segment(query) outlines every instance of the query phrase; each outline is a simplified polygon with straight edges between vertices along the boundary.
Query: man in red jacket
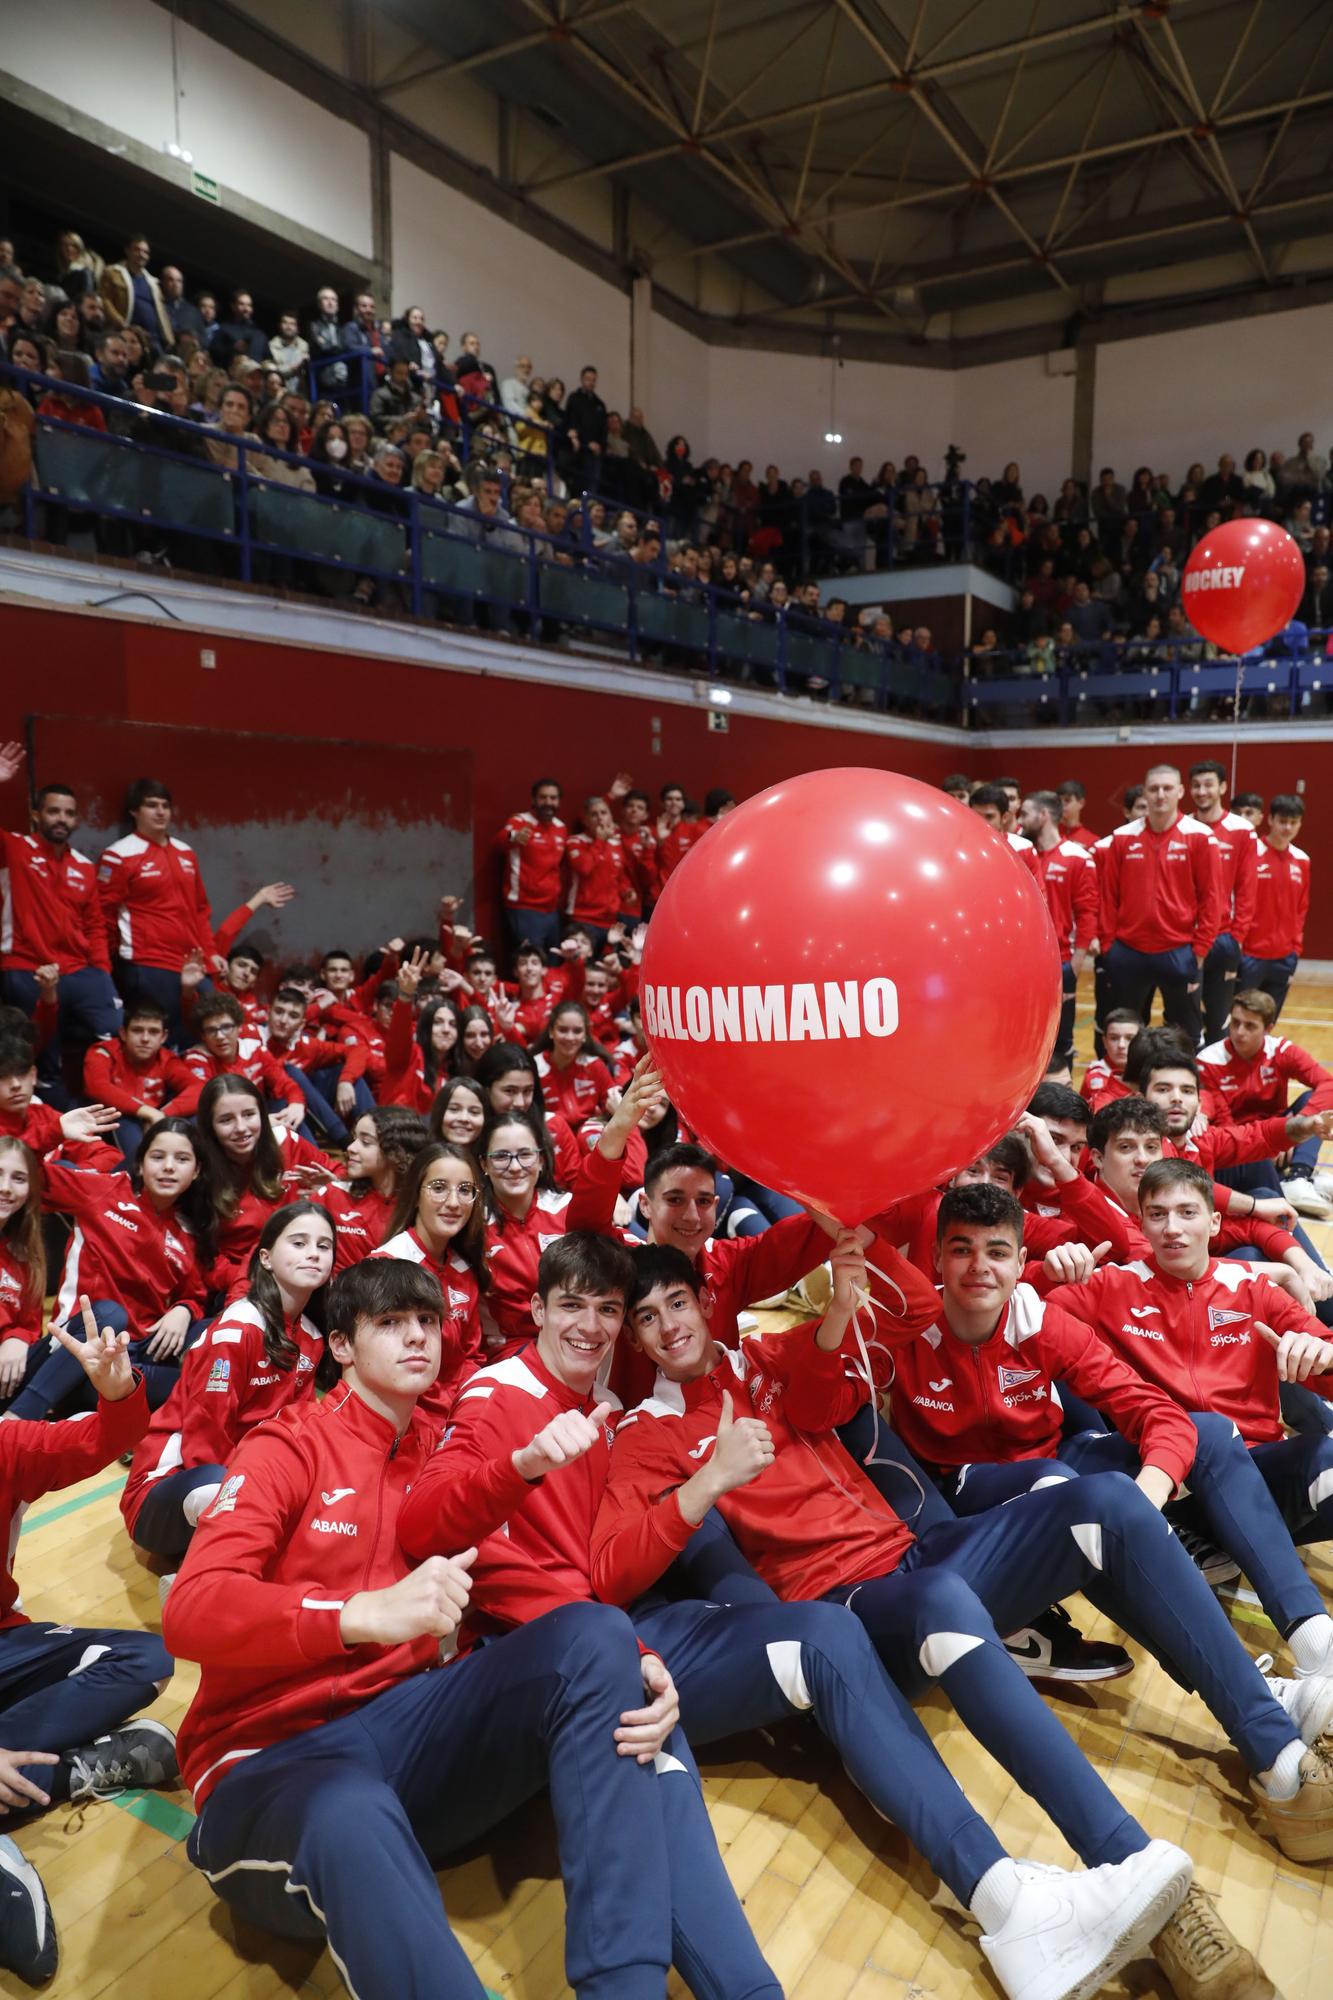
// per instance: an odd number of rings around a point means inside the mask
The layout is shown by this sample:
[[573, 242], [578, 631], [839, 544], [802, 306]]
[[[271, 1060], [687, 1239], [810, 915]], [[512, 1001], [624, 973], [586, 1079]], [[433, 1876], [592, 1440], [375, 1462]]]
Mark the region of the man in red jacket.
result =
[[1035, 857], [1037, 878], [1056, 932], [1062, 964], [1063, 1000], [1055, 1050], [1072, 1062], [1074, 1020], [1077, 982], [1097, 938], [1099, 899], [1097, 871], [1088, 844], [1081, 844], [1064, 836], [1061, 825], [1061, 800], [1055, 792], [1044, 791], [1029, 794], [1021, 805], [1020, 824]]
[[140, 777], [129, 788], [125, 809], [134, 831], [104, 848], [98, 864], [98, 883], [109, 937], [116, 938], [117, 975], [126, 998], [152, 997], [168, 1010], [172, 1043], [182, 1040], [181, 971], [198, 954], [209, 971], [226, 971], [212, 929], [211, 914], [198, 860], [192, 848], [170, 832], [174, 810], [172, 792], [163, 781]]
[[[201, 1684], [180, 1731], [181, 1762], [200, 1809], [188, 1852], [222, 1898], [260, 1928], [326, 1940], [350, 1992], [369, 2000], [481, 1994], [481, 1985], [447, 1922], [432, 1869], [548, 1784], [559, 1836], [566, 1901], [566, 1974], [577, 1993], [593, 2000], [661, 2000], [675, 1941], [723, 1974], [744, 1956], [747, 1974], [762, 1963], [721, 1865], [697, 1782], [677, 1755], [675, 1690], [660, 1660], [643, 1654], [625, 1617], [609, 1607], [568, 1603], [523, 1631], [480, 1645], [468, 1615], [472, 1547], [413, 1566], [399, 1545], [399, 1513], [437, 1447], [437, 1429], [417, 1409], [440, 1369], [443, 1300], [435, 1277], [403, 1259], [369, 1259], [339, 1274], [329, 1291], [329, 1347], [344, 1379], [324, 1401], [290, 1408], [242, 1442], [216, 1499], [201, 1521], [165, 1606], [164, 1637], [175, 1655], [201, 1663]], [[709, 1990], [772, 2000], [777, 1985], [754, 1979]]]
[[565, 850], [570, 874], [565, 906], [567, 918], [588, 932], [597, 955], [605, 949], [608, 930], [617, 922], [626, 902], [626, 861], [623, 840], [607, 800], [599, 795], [586, 799], [583, 810], [583, 828], [570, 836]]
[[1221, 763], [1207, 759], [1190, 766], [1189, 785], [1194, 817], [1211, 830], [1217, 842], [1222, 900], [1221, 929], [1204, 962], [1201, 992], [1205, 1038], [1210, 1041], [1221, 1035], [1234, 993], [1244, 939], [1249, 931], [1255, 916], [1256, 870], [1260, 845], [1248, 819], [1224, 806], [1228, 772]]
[[[1069, 1992], [1077, 1969], [1102, 1962], [1112, 1932], [1131, 1921], [1122, 1899], [1135, 1897], [1142, 1864], [1061, 1879], [1064, 1923], [1049, 1908], [1036, 1916], [1032, 1875], [1008, 1857], [948, 1776], [914, 1717], [883, 1672], [861, 1627], [830, 1605], [779, 1603], [768, 1590], [744, 1605], [666, 1601], [653, 1587], [723, 1494], [747, 1485], [773, 1458], [764, 1424], [743, 1416], [733, 1424], [725, 1400], [708, 1458], [666, 1503], [682, 1529], [649, 1536], [634, 1558], [635, 1576], [616, 1579], [615, 1602], [637, 1601], [632, 1614], [641, 1639], [668, 1658], [680, 1695], [683, 1728], [697, 1743], [772, 1724], [799, 1710], [810, 1710], [878, 1811], [900, 1824], [989, 1932], [982, 1945], [1008, 1995], [1027, 1993], [1042, 1962], [1070, 1952], [1061, 1991]], [[425, 1557], [466, 1537], [478, 1544], [472, 1604], [505, 1626], [523, 1625], [552, 1606], [591, 1598], [592, 1544], [613, 1458], [599, 1378], [619, 1331], [634, 1265], [621, 1248], [598, 1237], [567, 1235], [543, 1254], [533, 1306], [536, 1342], [474, 1378], [456, 1404], [446, 1442], [414, 1489], [400, 1519], [408, 1553]], [[848, 1232], [835, 1249], [836, 1298], [823, 1322], [765, 1346], [792, 1355], [813, 1344], [815, 1368], [837, 1382], [843, 1367], [841, 1349], [865, 1274], [861, 1248]], [[886, 1248], [883, 1255], [903, 1290], [909, 1326], [934, 1309], [934, 1290]]]
[[[1249, 1660], [1214, 1598], [1144, 1493], [1122, 1475], [1065, 1481], [968, 1520], [946, 1522], [916, 1539], [829, 1434], [850, 1399], [867, 1393], [864, 1384], [830, 1366], [808, 1334], [767, 1337], [731, 1354], [713, 1343], [691, 1271], [671, 1252], [645, 1251], [637, 1258], [628, 1325], [659, 1367], [654, 1396], [619, 1427], [594, 1545], [594, 1584], [604, 1596], [635, 1590], [663, 1549], [682, 1546], [709, 1491], [709, 1449], [738, 1417], [763, 1425], [769, 1447], [744, 1485], [711, 1494], [747, 1555], [784, 1600], [844, 1603], [865, 1625], [895, 1679], [914, 1692], [937, 1682], [973, 1734], [1058, 1822], [1071, 1845], [1089, 1862], [1142, 1852], [1148, 1837], [1120, 1807], [1001, 1646], [995, 1626], [1025, 1622], [1036, 1608], [1081, 1587], [1200, 1692], [1234, 1739], [1256, 1732], [1242, 1753], [1257, 1773], [1274, 1754], [1280, 1761], [1257, 1787], [1281, 1843], [1302, 1848], [1333, 1776], [1333, 1756], [1309, 1746]], [[1237, 1950], [1204, 1905], [1221, 1949]], [[1203, 1986], [1173, 1982], [1177, 1992], [1202, 2000]], [[911, 1338], [898, 1318], [893, 1338]], [[1333, 1831], [1313, 1843], [1333, 1846]]]
[[[43, 1067], [49, 1082], [59, 1078], [62, 1045], [76, 1060], [93, 1040], [116, 1033], [119, 1009], [111, 977], [107, 938], [93, 861], [70, 844], [79, 813], [74, 793], [64, 784], [48, 783], [40, 787], [30, 813], [30, 831], [24, 835], [0, 831], [0, 981], [5, 999], [33, 1016], [38, 1002], [37, 968], [52, 964], [59, 968], [57, 1036], [43, 1051]], [[20, 743], [0, 744], [0, 785], [13, 779], [21, 768], [24, 754]]]
[[[0, 1576], [0, 1743], [10, 1747], [0, 1750], [0, 1808], [13, 1819], [51, 1804], [112, 1796], [133, 1786], [173, 1786], [178, 1780], [174, 1738], [161, 1723], [126, 1725], [127, 1719], [152, 1702], [173, 1674], [173, 1662], [159, 1639], [149, 1632], [33, 1623], [21, 1609], [11, 1562], [20, 1510], [45, 1494], [89, 1477], [132, 1448], [148, 1429], [149, 1413], [144, 1388], [129, 1364], [127, 1333], [98, 1332], [88, 1299], [82, 1299], [84, 1338], [78, 1341], [54, 1324], [52, 1330], [98, 1394], [94, 1414], [58, 1424], [0, 1420], [0, 1513], [10, 1558]], [[55, 1929], [40, 1878], [12, 1840], [0, 1840], [0, 1963], [36, 1986], [55, 1974], [58, 1956]]]
[[[1052, 1300], [1088, 1325], [1141, 1375], [1187, 1409], [1213, 1411], [1237, 1428], [1293, 1540], [1326, 1541], [1333, 1533], [1333, 1439], [1321, 1431], [1285, 1436], [1279, 1408], [1280, 1385], [1318, 1377], [1311, 1385], [1327, 1394], [1325, 1371], [1333, 1366], [1333, 1348], [1312, 1316], [1252, 1267], [1213, 1256], [1218, 1224], [1208, 1175], [1192, 1161], [1163, 1160], [1147, 1168], [1139, 1187], [1140, 1219], [1150, 1256], [1125, 1266], [1105, 1266], [1084, 1283], [1059, 1289]], [[1333, 1674], [1333, 1627], [1318, 1591], [1297, 1563], [1294, 1571], [1269, 1513], [1237, 1508], [1226, 1541], [1289, 1644], [1300, 1676]]]
[[1311, 861], [1307, 852], [1294, 844], [1302, 828], [1305, 804], [1297, 794], [1279, 795], [1270, 802], [1267, 838], [1259, 850], [1256, 877], [1256, 899], [1253, 920], [1242, 937], [1243, 951], [1238, 977], [1240, 986], [1270, 993], [1279, 1016], [1304, 948], [1304, 933], [1309, 909]]
[[530, 810], [514, 813], [503, 825], [494, 843], [502, 862], [502, 896], [511, 954], [526, 940], [537, 947], [545, 957], [554, 952], [559, 941], [562, 870], [569, 830], [559, 816], [562, 789], [554, 779], [543, 778], [532, 785]]
[[135, 1001], [123, 1014], [120, 1033], [95, 1042], [85, 1055], [83, 1069], [84, 1091], [93, 1102], [113, 1107], [120, 1117], [114, 1135], [127, 1167], [132, 1164], [148, 1130], [163, 1116], [165, 1101], [190, 1088], [195, 1080], [183, 1061], [166, 1047], [168, 1020], [166, 1010], [154, 1001]]
[[1180, 811], [1185, 790], [1177, 767], [1159, 764], [1148, 771], [1145, 781], [1147, 819], [1127, 822], [1112, 834], [1101, 864], [1101, 938], [1112, 1005], [1134, 1008], [1143, 1022], [1150, 1018], [1153, 992], [1160, 988], [1166, 1022], [1182, 1029], [1196, 1047], [1201, 1031], [1200, 991], [1203, 965], [1221, 927], [1223, 911], [1217, 843], [1210, 829]]
[[[1199, 1066], [1202, 1084], [1225, 1105], [1230, 1118], [1244, 1121], [1286, 1116], [1288, 1110], [1313, 1115], [1333, 1107], [1333, 1075], [1297, 1044], [1273, 1033], [1277, 1018], [1277, 1003], [1270, 992], [1242, 987], [1233, 1001], [1225, 1037], [1200, 1051]], [[1318, 1175], [1320, 1139], [1310, 1136], [1295, 1146], [1281, 1186], [1285, 1195], [1300, 1212], [1324, 1220], [1332, 1212], [1333, 1177]], [[1289, 1108], [1287, 1099], [1292, 1081], [1307, 1086]]]

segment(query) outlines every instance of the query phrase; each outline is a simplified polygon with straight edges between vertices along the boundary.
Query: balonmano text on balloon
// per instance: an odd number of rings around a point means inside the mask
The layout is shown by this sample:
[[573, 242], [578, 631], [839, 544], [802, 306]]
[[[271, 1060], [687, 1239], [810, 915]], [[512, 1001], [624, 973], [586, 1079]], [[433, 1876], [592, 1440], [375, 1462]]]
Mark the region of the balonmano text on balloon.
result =
[[892, 1036], [899, 1024], [897, 990], [894, 981], [880, 975], [871, 979], [784, 984], [688, 985], [645, 984], [640, 998], [646, 1033], [661, 1039], [701, 1042], [792, 1042]]

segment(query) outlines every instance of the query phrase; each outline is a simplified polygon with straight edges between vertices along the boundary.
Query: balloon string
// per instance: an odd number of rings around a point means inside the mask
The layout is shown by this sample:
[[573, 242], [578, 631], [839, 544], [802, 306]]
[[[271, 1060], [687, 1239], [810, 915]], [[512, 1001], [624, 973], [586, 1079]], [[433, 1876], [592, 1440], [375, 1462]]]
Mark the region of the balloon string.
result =
[[884, 1355], [888, 1362], [889, 1381], [884, 1385], [887, 1391], [897, 1370], [891, 1350], [880, 1340], [867, 1340], [861, 1324], [861, 1312], [867, 1310], [871, 1319], [870, 1332], [874, 1331], [874, 1315], [881, 1311], [890, 1317], [905, 1317], [907, 1312], [906, 1295], [895, 1279], [868, 1260], [865, 1267], [896, 1293], [901, 1305], [897, 1312], [868, 1293], [860, 1294], [852, 1315], [852, 1328], [858, 1355], [852, 1359], [852, 1372], [866, 1387], [872, 1419], [872, 1435], [868, 1450], [862, 1462], [865, 1467], [882, 1466], [894, 1469], [915, 1487], [919, 1496], [918, 1503], [910, 1516], [899, 1515], [908, 1526], [919, 1516], [926, 1501], [925, 1487], [912, 1470], [896, 1458], [878, 1456], [881, 1425], [878, 1388], [870, 1356], [872, 1348]]

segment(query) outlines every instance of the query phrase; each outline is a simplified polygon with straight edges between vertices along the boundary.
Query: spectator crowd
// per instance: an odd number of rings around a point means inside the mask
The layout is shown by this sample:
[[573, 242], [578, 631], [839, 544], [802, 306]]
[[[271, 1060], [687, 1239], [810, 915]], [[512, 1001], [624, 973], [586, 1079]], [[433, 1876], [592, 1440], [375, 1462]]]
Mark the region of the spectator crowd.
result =
[[[430, 1872], [546, 1787], [560, 1832], [568, 1978], [581, 1994], [661, 2000], [672, 1961], [698, 2000], [782, 1996], [720, 1860], [690, 1747], [806, 1718], [979, 1923], [979, 1949], [1007, 2000], [1073, 2000], [1150, 1944], [1177, 2000], [1271, 2000], [1273, 1987], [1172, 1841], [1131, 1815], [1067, 1733], [1038, 1681], [1101, 1681], [1133, 1670], [1124, 1646], [1084, 1638], [1060, 1604], [1081, 1589], [1194, 1699], [1185, 1759], [1225, 1750], [1217, 1797], [1246, 1769], [1245, 1804], [1292, 1869], [1333, 1859], [1333, 1620], [1299, 1550], [1333, 1532], [1333, 1278], [1298, 1218], [1333, 1213], [1317, 1155], [1333, 1129], [1333, 1075], [1276, 1028], [1302, 953], [1311, 876], [1298, 793], [1227, 800], [1224, 767], [1153, 765], [1106, 833], [1086, 826], [1083, 784], [944, 781], [1036, 881], [1059, 939], [1067, 1004], [1045, 1077], [1015, 1129], [929, 1190], [885, 1189], [882, 1213], [844, 1229], [706, 1149], [656, 1072], [640, 1012], [640, 962], [661, 889], [736, 799], [616, 776], [567, 820], [560, 782], [539, 776], [490, 842], [504, 936], [473, 932], [451, 885], [428, 934], [326, 939], [317, 963], [274, 959], [252, 927], [304, 891], [276, 876], [219, 921], [166, 779], [129, 783], [123, 831], [91, 858], [78, 846], [79, 796], [0, 745], [12, 830], [0, 835], [0, 1479], [6, 1512], [127, 1456], [123, 1529], [160, 1582], [161, 1631], [32, 1623], [0, 1571], [0, 1794], [11, 1830], [51, 1805], [187, 1783], [197, 1812], [188, 1853], [236, 1915], [261, 1930], [326, 1940], [348, 1991], [376, 2000], [477, 1989]], [[930, 1686], [1063, 1834], [1079, 1865], [1057, 1871], [1012, 1857], [948, 1772], [909, 1704]], [[39, 1986], [56, 1970], [59, 1927], [39, 1874], [12, 1837], [0, 1838], [0, 1964]], [[1257, 1664], [1213, 1594], [1243, 1572], [1271, 1629]], [[143, 1714], [180, 1657], [202, 1668], [179, 1738]], [[1095, 960], [1098, 1056], [1072, 1088], [1077, 979]]]
[[[1296, 623], [1276, 647], [1295, 656], [1326, 645], [1333, 613], [1329, 463], [1307, 431], [1292, 451], [1254, 449], [1184, 473], [1103, 467], [1090, 490], [1069, 477], [1056, 495], [1025, 491], [1019, 462], [968, 481], [963, 451], [951, 446], [939, 477], [911, 453], [874, 471], [855, 455], [834, 487], [818, 468], [790, 477], [776, 465], [699, 459], [681, 432], [660, 447], [640, 408], [608, 409], [590, 364], [573, 390], [520, 354], [502, 376], [473, 330], [452, 341], [416, 304], [387, 319], [368, 289], [344, 302], [330, 286], [261, 327], [250, 290], [190, 292], [180, 267], [153, 268], [151, 243], [133, 236], [112, 264], [69, 231], [59, 238], [46, 278], [23, 273], [0, 240], [0, 360], [44, 378], [0, 387], [17, 430], [40, 423], [118, 437], [247, 476], [256, 486], [360, 511], [396, 534], [376, 558], [316, 560], [320, 539], [308, 510], [258, 536], [249, 576], [401, 615], [411, 609], [557, 643], [571, 631], [597, 639], [597, 617], [535, 604], [517, 583], [437, 588], [413, 598], [402, 576], [402, 533], [424, 506], [460, 544], [510, 556], [666, 602], [635, 619], [638, 656], [685, 663], [718, 639], [690, 610], [723, 609], [730, 646], [709, 655], [717, 669], [811, 694], [921, 711], [920, 686], [889, 670], [940, 672], [941, 650], [920, 618], [849, 606], [837, 576], [890, 565], [973, 559], [1001, 574], [1020, 593], [1016, 612], [983, 628], [969, 650], [970, 672], [983, 678], [1194, 663], [1216, 653], [1191, 629], [1180, 599], [1181, 572], [1196, 539], [1213, 524], [1250, 513], [1282, 521], [1300, 545], [1309, 581]], [[105, 552], [212, 573], [237, 573], [232, 524], [211, 541], [170, 524], [80, 510], [53, 495], [38, 517], [42, 535], [57, 542], [91, 535]], [[20, 439], [0, 467], [0, 503], [14, 503], [31, 464]], [[793, 637], [822, 645], [797, 655]]]

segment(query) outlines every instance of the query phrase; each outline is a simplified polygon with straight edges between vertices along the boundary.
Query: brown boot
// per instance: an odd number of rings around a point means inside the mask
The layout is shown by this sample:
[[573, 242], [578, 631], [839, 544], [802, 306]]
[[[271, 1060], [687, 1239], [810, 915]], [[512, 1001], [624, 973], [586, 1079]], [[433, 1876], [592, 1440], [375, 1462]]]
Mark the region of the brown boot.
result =
[[1325, 1738], [1305, 1750], [1300, 1762], [1298, 1793], [1289, 1801], [1275, 1801], [1269, 1798], [1255, 1779], [1250, 1786], [1262, 1807], [1279, 1848], [1290, 1859], [1302, 1862], [1323, 1862], [1333, 1858], [1333, 1748]]
[[1211, 1897], [1195, 1882], [1171, 1919], [1153, 1941], [1151, 1949], [1165, 1973], [1178, 2000], [1276, 2000], [1276, 1990], [1251, 1953], [1238, 1943], [1218, 1914]]

